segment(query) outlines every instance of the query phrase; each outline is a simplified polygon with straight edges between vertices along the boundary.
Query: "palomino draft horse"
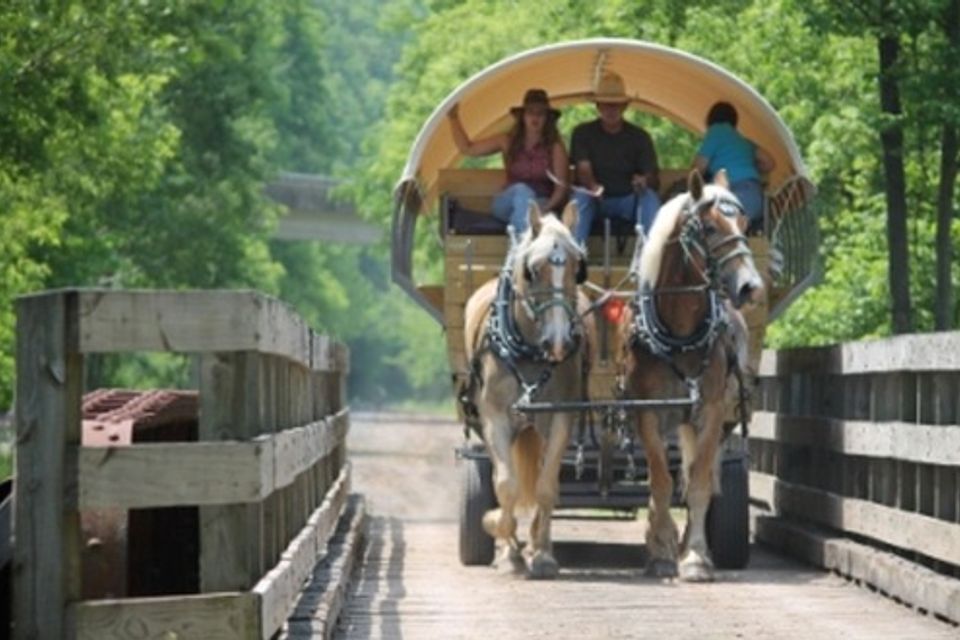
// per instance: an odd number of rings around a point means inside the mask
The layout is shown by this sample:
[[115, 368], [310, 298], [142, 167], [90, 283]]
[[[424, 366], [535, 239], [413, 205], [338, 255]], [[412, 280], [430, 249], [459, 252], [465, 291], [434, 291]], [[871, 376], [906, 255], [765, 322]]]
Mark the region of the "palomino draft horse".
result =
[[[648, 462], [651, 490], [647, 547], [650, 560], [646, 572], [656, 576], [677, 576], [689, 581], [712, 581], [713, 568], [706, 540], [705, 523], [712, 495], [719, 490], [719, 455], [725, 411], [725, 391], [736, 363], [738, 344], [744, 337], [734, 335], [742, 329], [722, 295], [736, 308], [761, 296], [763, 285], [741, 230], [746, 221], [738, 200], [728, 191], [725, 173], [720, 172], [715, 184], [704, 185], [699, 173], [693, 171], [688, 178], [688, 191], [671, 199], [660, 210], [638, 261], [638, 292], [623, 327], [624, 393], [628, 398], [659, 399], [689, 395], [694, 401], [692, 408], [684, 411], [678, 426], [688, 521], [681, 550], [675, 524], [669, 512], [673, 483], [668, 467], [660, 413], [642, 410], [638, 417], [638, 428]], [[662, 414], [665, 422], [675, 422], [677, 411]]]
[[511, 409], [519, 401], [560, 401], [583, 398], [588, 363], [589, 319], [582, 319], [589, 303], [576, 286], [586, 278], [586, 257], [570, 232], [577, 220], [575, 205], [568, 205], [559, 221], [553, 214], [542, 215], [535, 203], [529, 210], [529, 228], [510, 251], [499, 279], [485, 284], [472, 295], [465, 308], [465, 339], [472, 377], [468, 391], [482, 427], [482, 435], [494, 467], [494, 490], [500, 507], [487, 512], [483, 519], [484, 530], [502, 543], [504, 565], [515, 569], [521, 560], [515, 508], [535, 506], [530, 533], [530, 551], [526, 566], [532, 578], [556, 577], [559, 567], [552, 553], [551, 517], [557, 497], [561, 462], [570, 437], [572, 417], [569, 413], [538, 413], [529, 421]]

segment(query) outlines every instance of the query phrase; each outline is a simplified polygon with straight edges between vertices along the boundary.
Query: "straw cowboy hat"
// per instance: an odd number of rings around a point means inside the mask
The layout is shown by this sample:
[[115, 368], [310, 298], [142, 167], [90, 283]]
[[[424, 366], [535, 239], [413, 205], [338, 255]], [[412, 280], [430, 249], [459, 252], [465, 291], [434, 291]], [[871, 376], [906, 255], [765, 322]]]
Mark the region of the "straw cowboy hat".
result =
[[545, 90], [541, 89], [528, 89], [524, 95], [522, 105], [511, 108], [511, 113], [518, 118], [522, 117], [525, 108], [529, 106], [542, 106], [546, 108], [550, 116], [554, 119], [559, 118], [561, 114], [559, 110], [550, 107], [548, 96]]
[[630, 102], [630, 98], [626, 94], [624, 82], [620, 75], [612, 72], [607, 72], [602, 76], [597, 84], [594, 96], [594, 102], [604, 104], [625, 104]]

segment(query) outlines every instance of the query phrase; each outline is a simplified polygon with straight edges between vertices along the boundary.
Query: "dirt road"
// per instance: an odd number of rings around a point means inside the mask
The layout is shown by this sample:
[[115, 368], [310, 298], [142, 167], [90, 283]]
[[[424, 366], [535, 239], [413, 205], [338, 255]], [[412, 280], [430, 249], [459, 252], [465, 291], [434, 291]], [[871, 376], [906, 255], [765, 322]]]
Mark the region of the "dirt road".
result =
[[503, 575], [488, 567], [461, 567], [457, 555], [457, 504], [459, 476], [453, 453], [463, 434], [455, 423], [384, 414], [354, 414], [349, 439], [350, 456], [354, 463], [354, 490], [366, 495], [371, 514], [368, 548], [338, 629], [338, 638], [665, 638], [676, 639], [737, 638], [783, 638], [956, 639], [960, 633], [955, 627], [917, 613], [836, 576], [795, 562], [754, 547], [748, 570], [720, 572], [716, 583], [703, 585], [654, 580], [643, 576], [643, 522], [620, 520], [558, 520], [555, 525], [556, 552], [562, 568], [558, 580], [539, 582]]

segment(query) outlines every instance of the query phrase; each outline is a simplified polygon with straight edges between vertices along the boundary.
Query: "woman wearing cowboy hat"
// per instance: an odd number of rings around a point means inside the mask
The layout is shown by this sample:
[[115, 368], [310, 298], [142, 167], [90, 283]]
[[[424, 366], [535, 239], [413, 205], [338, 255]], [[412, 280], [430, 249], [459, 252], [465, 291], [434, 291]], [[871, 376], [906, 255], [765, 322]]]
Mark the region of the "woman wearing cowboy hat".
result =
[[556, 125], [560, 112], [550, 107], [547, 93], [541, 89], [530, 89], [525, 93], [522, 105], [511, 109], [515, 122], [510, 132], [474, 141], [469, 139], [459, 118], [459, 105], [453, 105], [448, 114], [456, 147], [466, 156], [485, 156], [498, 152], [502, 153], [507, 176], [507, 185], [495, 198], [493, 204], [493, 216], [513, 226], [517, 233], [525, 231], [530, 201], [536, 199], [543, 210], [558, 212], [566, 199], [566, 182], [568, 156]]
[[657, 155], [651, 138], [646, 131], [624, 120], [623, 115], [629, 103], [622, 78], [616, 73], [608, 72], [602, 76], [597, 84], [594, 98], [599, 118], [579, 125], [572, 131], [571, 152], [579, 188], [574, 190], [574, 198], [578, 206], [579, 217], [575, 235], [580, 242], [586, 241], [595, 215], [623, 219], [635, 224], [640, 223], [647, 232], [661, 204], [657, 192], [659, 177]]

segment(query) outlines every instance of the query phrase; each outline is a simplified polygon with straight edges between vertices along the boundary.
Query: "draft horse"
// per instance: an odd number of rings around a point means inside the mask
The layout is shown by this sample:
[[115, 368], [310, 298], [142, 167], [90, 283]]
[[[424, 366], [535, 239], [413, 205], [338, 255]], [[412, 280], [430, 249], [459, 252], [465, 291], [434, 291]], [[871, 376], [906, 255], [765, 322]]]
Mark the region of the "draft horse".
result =
[[[500, 507], [487, 512], [482, 519], [485, 531], [501, 543], [501, 561], [508, 568], [523, 571], [523, 565], [531, 578], [553, 578], [560, 569], [552, 552], [551, 517], [557, 499], [561, 461], [570, 439], [572, 413], [535, 413], [529, 420], [512, 409], [518, 401], [563, 401], [583, 398], [589, 362], [590, 318], [584, 318], [589, 302], [576, 286], [586, 279], [586, 255], [571, 233], [577, 222], [576, 206], [570, 203], [559, 220], [554, 214], [542, 214], [535, 202], [528, 211], [529, 229], [513, 244], [499, 278], [482, 286], [468, 300], [465, 310], [465, 346], [472, 377], [468, 389], [493, 466], [494, 491]], [[529, 553], [522, 553], [517, 534], [516, 509], [534, 507]]]
[[[685, 581], [712, 581], [713, 567], [706, 539], [705, 522], [712, 495], [719, 491], [719, 457], [725, 411], [725, 393], [745, 341], [741, 322], [733, 308], [758, 300], [764, 286], [742, 232], [747, 223], [741, 205], [728, 188], [725, 173], [720, 172], [714, 184], [705, 184], [696, 170], [687, 179], [688, 192], [675, 196], [661, 207], [638, 259], [634, 261], [639, 288], [623, 323], [623, 391], [628, 398], [661, 399], [687, 396], [694, 400], [691, 409], [663, 413], [647, 410], [638, 412], [637, 427], [647, 457], [651, 488], [647, 536], [648, 574], [661, 577], [678, 575]], [[684, 494], [689, 512], [682, 547], [669, 510], [673, 488], [664, 438], [667, 428], [678, 422]]]

